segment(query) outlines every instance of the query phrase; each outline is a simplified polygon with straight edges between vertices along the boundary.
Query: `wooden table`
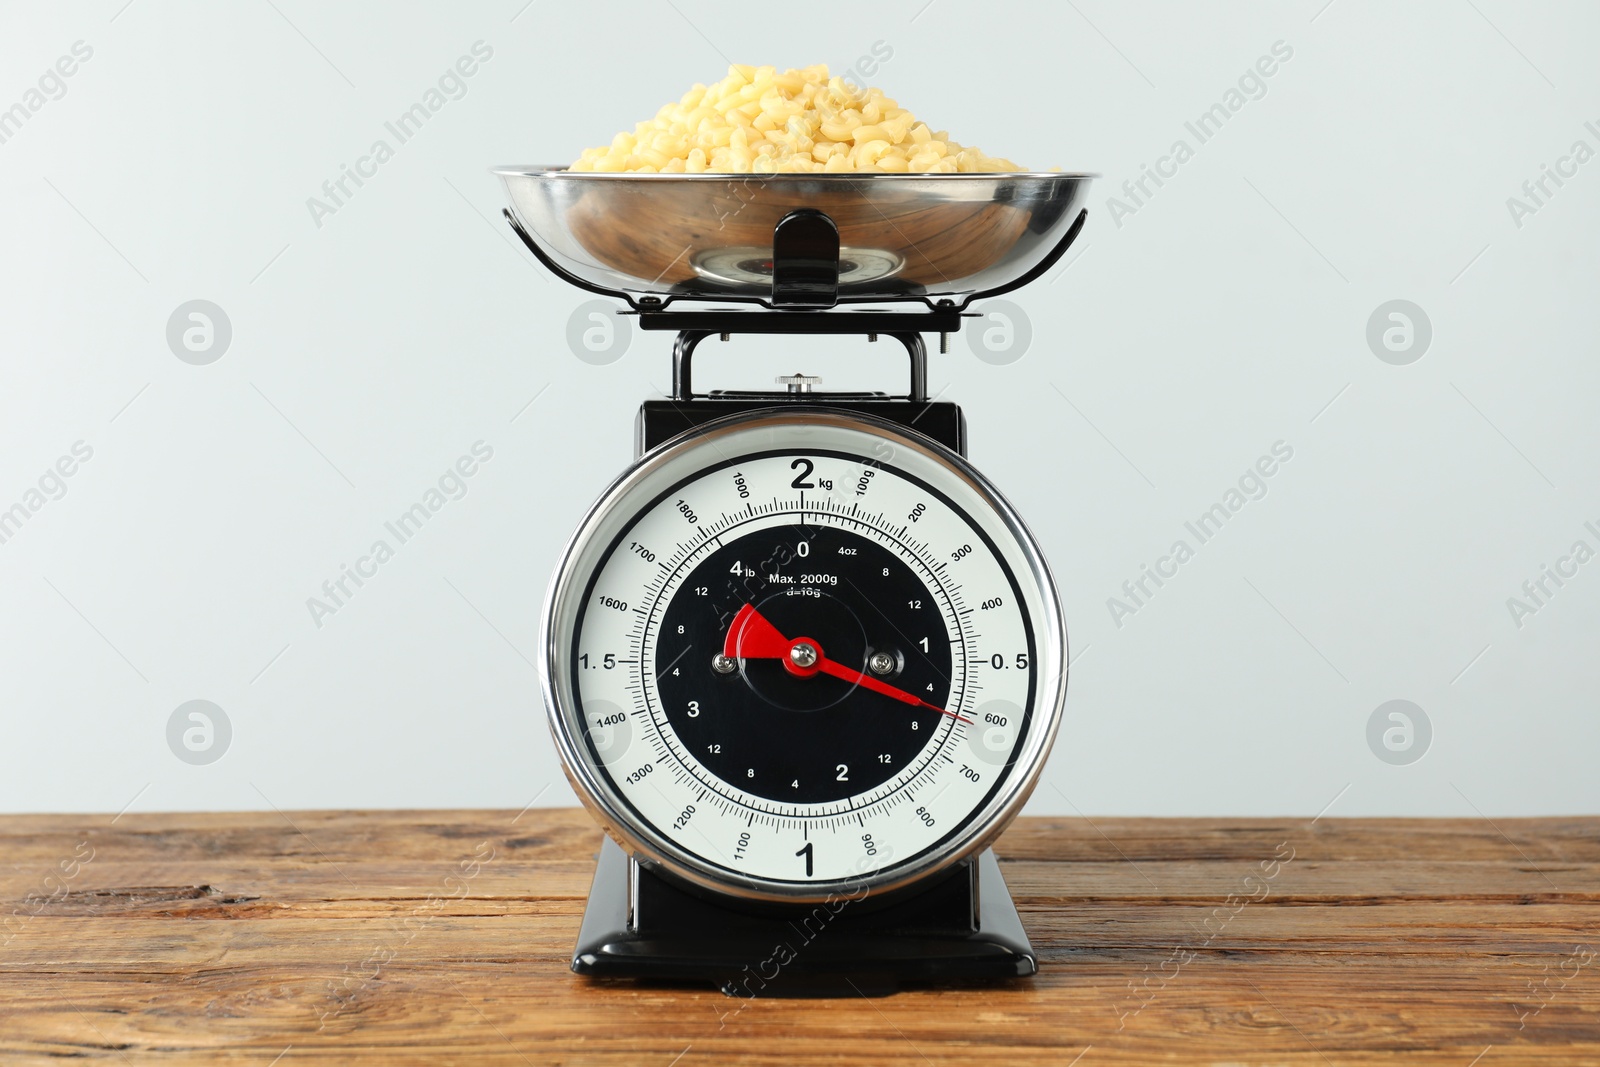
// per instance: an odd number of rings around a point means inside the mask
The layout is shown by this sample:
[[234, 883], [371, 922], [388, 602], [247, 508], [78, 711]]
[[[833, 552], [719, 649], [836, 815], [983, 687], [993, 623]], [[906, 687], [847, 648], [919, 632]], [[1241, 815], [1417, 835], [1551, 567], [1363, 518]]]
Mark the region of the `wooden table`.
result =
[[332, 1064], [878, 1064], [1059, 1063], [1366, 1064], [1394, 1058], [1432, 1064], [1600, 1063], [1600, 819], [1472, 820], [1270, 820], [1024, 819], [1008, 832], [996, 851], [1042, 962], [1039, 977], [996, 988], [924, 990], [878, 999], [734, 1000], [707, 989], [665, 989], [581, 980], [566, 969], [600, 836], [580, 810], [523, 812], [341, 812], [7, 817], [0, 820], [0, 877], [9, 916], [0, 921], [0, 1062]]

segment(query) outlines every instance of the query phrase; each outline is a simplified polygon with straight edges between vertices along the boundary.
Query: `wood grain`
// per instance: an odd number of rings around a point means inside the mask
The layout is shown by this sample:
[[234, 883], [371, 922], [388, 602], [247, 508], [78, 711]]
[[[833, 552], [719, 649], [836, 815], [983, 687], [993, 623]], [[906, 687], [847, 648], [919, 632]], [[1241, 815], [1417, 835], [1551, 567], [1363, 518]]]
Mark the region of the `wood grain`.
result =
[[1470, 820], [1019, 820], [996, 851], [1042, 962], [1039, 977], [999, 987], [924, 989], [876, 999], [730, 1000], [711, 990], [581, 980], [566, 970], [600, 837], [581, 810], [524, 812], [320, 812], [0, 817], [0, 1063], [346, 1064], [1012, 1064], [1367, 1064], [1391, 1061], [1458, 1065], [1600, 1063], [1600, 819]]

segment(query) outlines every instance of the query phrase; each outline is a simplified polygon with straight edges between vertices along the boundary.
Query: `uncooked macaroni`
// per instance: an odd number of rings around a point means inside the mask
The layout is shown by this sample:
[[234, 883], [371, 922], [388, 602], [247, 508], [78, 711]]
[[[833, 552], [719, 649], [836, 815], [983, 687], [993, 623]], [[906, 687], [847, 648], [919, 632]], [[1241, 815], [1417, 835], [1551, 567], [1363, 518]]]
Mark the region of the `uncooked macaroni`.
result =
[[695, 85], [680, 101], [662, 107], [654, 118], [616, 136], [608, 147], [587, 149], [570, 169], [574, 171], [657, 173], [873, 172], [950, 173], [1018, 171], [1020, 166], [950, 140], [945, 132], [932, 130], [876, 88], [860, 89], [829, 75], [825, 64], [779, 72], [772, 66], [733, 65], [726, 78], [711, 86]]

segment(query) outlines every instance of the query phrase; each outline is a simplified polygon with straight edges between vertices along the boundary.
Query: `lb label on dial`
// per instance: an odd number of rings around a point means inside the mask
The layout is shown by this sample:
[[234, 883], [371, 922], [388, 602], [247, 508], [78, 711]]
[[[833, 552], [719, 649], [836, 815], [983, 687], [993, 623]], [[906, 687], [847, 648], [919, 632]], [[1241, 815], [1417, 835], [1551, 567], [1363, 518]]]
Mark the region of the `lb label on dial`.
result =
[[1055, 595], [1036, 548], [1004, 503], [961, 459], [935, 446], [846, 415], [796, 414], [733, 419], [725, 429], [669, 446], [620, 481], [590, 514], [562, 564], [547, 613], [543, 668], [555, 730], [574, 782], [635, 850], [713, 889], [779, 899], [804, 899], [915, 880], [960, 859], [1012, 816], [1036, 777], [1058, 720], [1064, 687], [1065, 642]]

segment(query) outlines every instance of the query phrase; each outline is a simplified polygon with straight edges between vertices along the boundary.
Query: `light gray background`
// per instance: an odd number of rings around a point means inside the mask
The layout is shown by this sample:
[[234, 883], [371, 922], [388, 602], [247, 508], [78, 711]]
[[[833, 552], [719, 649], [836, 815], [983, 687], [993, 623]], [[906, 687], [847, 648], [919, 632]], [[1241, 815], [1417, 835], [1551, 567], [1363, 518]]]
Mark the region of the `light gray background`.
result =
[[[0, 509], [13, 505], [80, 439], [94, 455], [0, 550], [4, 751], [0, 811], [571, 804], [543, 719], [531, 658], [539, 607], [558, 549], [598, 490], [629, 460], [634, 407], [667, 381], [667, 339], [637, 336], [620, 362], [592, 367], [566, 348], [566, 320], [587, 296], [546, 277], [501, 227], [493, 163], [566, 161], [737, 61], [846, 66], [883, 41], [894, 55], [871, 79], [937, 128], [1032, 166], [1101, 171], [1089, 227], [1066, 267], [1013, 298], [1032, 322], [1032, 348], [1007, 367], [982, 364], [961, 339], [932, 364], [933, 386], [966, 406], [974, 457], [1030, 520], [1057, 572], [1077, 658], [1066, 723], [1031, 812], [1194, 814], [1502, 814], [1595, 811], [1600, 562], [1590, 562], [1519, 628], [1505, 602], [1600, 521], [1595, 469], [1598, 159], [1516, 226], [1506, 201], [1580, 139], [1600, 149], [1600, 10], [1592, 4], [1460, 0], [1131, 5], [886, 0], [878, 5], [707, 3], [321, 5], [299, 0], [106, 0], [84, 5], [7, 5], [0, 26], [0, 107], [10, 107], [79, 39], [94, 55], [0, 149], [4, 381], [0, 394]], [[495, 453], [454, 500], [319, 630], [305, 603], [480, 439]], [[865, 367], [845, 340], [806, 348], [738, 340], [706, 357], [699, 381], [740, 388], [801, 368], [839, 385], [896, 386], [902, 370], [889, 349]], [[1116, 626], [1106, 603], [1280, 439], [1294, 457], [1139, 613]], [[494, 56], [320, 228], [305, 204], [480, 39]], [[168, 316], [193, 298], [216, 302], [232, 321], [232, 346], [211, 365], [182, 363], [166, 344]], [[1393, 298], [1424, 308], [1434, 337], [1421, 361], [1391, 366], [1367, 347], [1368, 316]], [[1391, 699], [1424, 708], [1433, 736], [1423, 759], [1395, 766], [1368, 749], [1368, 718]], [[195, 765], [168, 749], [168, 718], [191, 699], [223, 707], [233, 736], [222, 759]], [[1279, 40], [1294, 56], [1203, 146], [1185, 128]], [[1196, 156], [1118, 227], [1106, 200], [1181, 137]]]

